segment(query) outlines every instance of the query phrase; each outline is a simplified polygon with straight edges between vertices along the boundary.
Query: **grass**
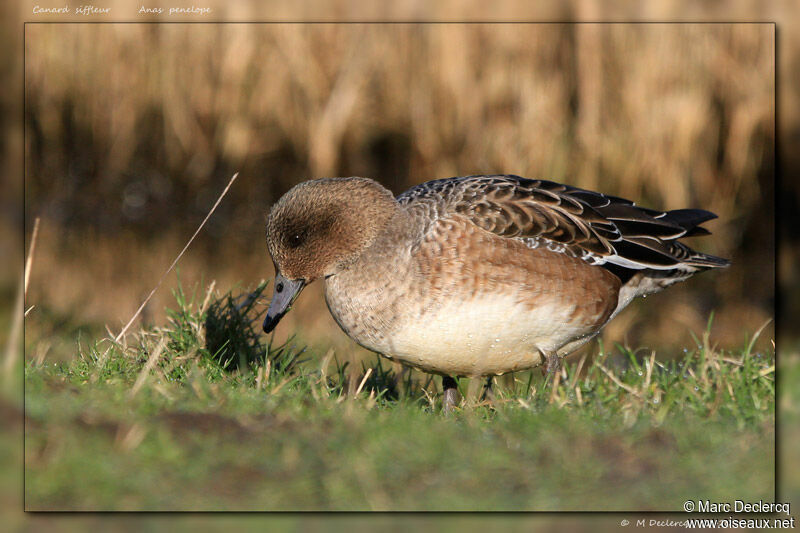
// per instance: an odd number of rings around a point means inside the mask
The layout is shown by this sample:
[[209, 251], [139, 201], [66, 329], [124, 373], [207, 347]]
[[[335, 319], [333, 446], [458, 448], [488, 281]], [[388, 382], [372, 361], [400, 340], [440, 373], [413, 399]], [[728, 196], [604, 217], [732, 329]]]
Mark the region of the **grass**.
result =
[[247, 294], [218, 296], [212, 287], [189, 294], [178, 288], [166, 325], [129, 334], [116, 343], [108, 337], [77, 346], [75, 359], [53, 364], [40, 357], [28, 358], [25, 368], [25, 506], [27, 510], [370, 510], [678, 510], [687, 498], [717, 501], [772, 499], [774, 494], [774, 351], [753, 353], [755, 333], [735, 350], [718, 350], [707, 331], [682, 353], [664, 354], [618, 346], [566, 363], [561, 374], [550, 383], [538, 370], [496, 378], [492, 401], [482, 399], [479, 380], [459, 380], [465, 402], [451, 417], [440, 413], [440, 379], [397, 368], [378, 358], [357, 365], [330, 351], [316, 352], [295, 339], [278, 346], [260, 333], [257, 301], [265, 287], [263, 283]]

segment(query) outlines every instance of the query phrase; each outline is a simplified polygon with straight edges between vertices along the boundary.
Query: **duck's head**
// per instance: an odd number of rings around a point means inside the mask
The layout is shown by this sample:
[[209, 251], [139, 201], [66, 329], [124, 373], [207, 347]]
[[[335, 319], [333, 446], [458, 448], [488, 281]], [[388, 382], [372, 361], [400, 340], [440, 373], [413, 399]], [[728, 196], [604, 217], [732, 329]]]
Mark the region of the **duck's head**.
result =
[[282, 196], [269, 213], [266, 230], [267, 246], [275, 267], [274, 293], [262, 327], [266, 333], [272, 331], [303, 288], [316, 279], [332, 276], [354, 262], [373, 241], [392, 215], [397, 205], [392, 193], [373, 180], [365, 178], [327, 178], [300, 183]]

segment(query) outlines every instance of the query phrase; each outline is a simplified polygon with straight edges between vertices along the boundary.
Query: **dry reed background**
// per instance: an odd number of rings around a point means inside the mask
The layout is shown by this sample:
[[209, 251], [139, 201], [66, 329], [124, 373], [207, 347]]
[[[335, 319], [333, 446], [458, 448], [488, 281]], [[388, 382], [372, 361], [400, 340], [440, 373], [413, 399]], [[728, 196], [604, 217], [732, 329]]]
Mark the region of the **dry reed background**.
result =
[[[661, 208], [702, 207], [718, 213], [720, 220], [710, 224], [715, 236], [694, 242], [701, 250], [733, 258], [734, 269], [703, 275], [622, 314], [605, 332], [609, 339], [661, 346], [686, 345], [689, 329], [701, 331], [710, 310], [716, 309], [715, 339], [735, 344], [773, 314], [774, 292], [774, 27], [770, 25], [650, 24], [646, 25], [412, 24], [372, 25], [141, 25], [29, 25], [26, 29], [26, 217], [43, 216], [29, 300], [65, 322], [95, 321], [119, 329], [190, 234], [233, 172], [240, 171], [240, 179], [180, 268], [184, 282], [217, 279], [219, 287], [253, 283], [272, 274], [262, 237], [267, 207], [292, 185], [310, 177], [345, 175], [373, 176], [396, 192], [428, 179], [476, 173], [507, 172], [565, 182], [635, 199], [644, 205]], [[302, 298], [281, 332], [299, 331], [308, 339], [338, 342], [342, 336], [328, 315], [318, 289]], [[169, 296], [164, 290], [149, 308], [148, 321], [158, 321]]]
[[[250, 282], [270, 274], [262, 238], [264, 213], [271, 203], [297, 181], [320, 175], [369, 175], [398, 192], [427, 179], [470, 173], [509, 172], [557, 180], [637, 199], [646, 205], [667, 208], [702, 206], [720, 214], [714, 237], [696, 244], [703, 250], [733, 257], [737, 268], [659, 298], [659, 319], [641, 328], [647, 307], [619, 319], [609, 335], [615, 339], [633, 327], [646, 340], [671, 339], [701, 325], [711, 308], [717, 308], [722, 336], [729, 326], [731, 342], [740, 335], [742, 323], [754, 328], [772, 313], [772, 219], [758, 215], [772, 210], [774, 35], [770, 25], [284, 25], [33, 25], [26, 33], [27, 213], [45, 217], [37, 267], [43, 282], [32, 286], [32, 301], [46, 302], [62, 314], [109, 323], [124, 320], [232, 173], [239, 169], [243, 178], [210, 224], [202, 245], [183, 265], [184, 278]], [[304, 297], [293, 325], [309, 333], [332, 326], [318, 297]]]

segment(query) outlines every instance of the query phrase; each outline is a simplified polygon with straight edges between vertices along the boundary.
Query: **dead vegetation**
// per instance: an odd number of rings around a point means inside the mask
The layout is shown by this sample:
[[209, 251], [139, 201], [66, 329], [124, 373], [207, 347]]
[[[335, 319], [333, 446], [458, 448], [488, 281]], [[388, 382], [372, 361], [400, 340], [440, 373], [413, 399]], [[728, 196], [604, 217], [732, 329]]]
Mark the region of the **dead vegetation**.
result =
[[[299, 180], [325, 175], [369, 175], [398, 192], [423, 180], [460, 174], [506, 172], [557, 180], [635, 199], [644, 205], [662, 208], [702, 207], [720, 214], [713, 237], [696, 243], [704, 251], [733, 258], [734, 267], [659, 296], [658, 303], [620, 316], [607, 331], [609, 339], [652, 342], [671, 338], [671, 331], [699, 328], [710, 310], [717, 309], [717, 337], [735, 339], [743, 323], [754, 329], [770, 316], [773, 291], [774, 27], [770, 25], [366, 24], [248, 24], [240, 25], [33, 25], [26, 32], [27, 212], [44, 217], [32, 297], [85, 320], [113, 323], [127, 319], [212, 203], [226, 176], [240, 170], [241, 178], [184, 261], [186, 281], [250, 282], [272, 276], [262, 241], [264, 213], [278, 196]], [[304, 329], [329, 339], [337, 330], [313, 292], [301, 299], [289, 330]], [[155, 300], [144, 318], [161, 319], [163, 302]]]

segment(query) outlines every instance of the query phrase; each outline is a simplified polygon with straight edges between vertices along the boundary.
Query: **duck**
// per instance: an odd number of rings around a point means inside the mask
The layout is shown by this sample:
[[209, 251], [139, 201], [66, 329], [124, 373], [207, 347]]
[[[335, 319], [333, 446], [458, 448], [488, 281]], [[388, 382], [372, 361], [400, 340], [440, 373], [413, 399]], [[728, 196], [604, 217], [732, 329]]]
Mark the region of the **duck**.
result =
[[266, 244], [275, 268], [272, 297], [262, 325], [265, 333], [272, 332], [306, 285], [322, 279], [327, 307], [342, 331], [363, 348], [424, 372], [442, 376], [443, 410], [452, 411], [459, 399], [455, 377], [486, 378], [545, 365], [547, 374], [559, 373], [562, 359], [591, 340], [633, 299], [653, 294], [705, 270], [728, 267], [730, 260], [695, 251], [678, 239], [711, 234], [700, 224], [718, 217], [703, 209], [656, 210], [636, 205], [633, 201], [556, 182], [513, 175], [476, 175], [432, 180], [413, 187], [396, 197], [376, 180], [360, 177], [314, 179], [297, 184], [276, 202], [266, 218]]

